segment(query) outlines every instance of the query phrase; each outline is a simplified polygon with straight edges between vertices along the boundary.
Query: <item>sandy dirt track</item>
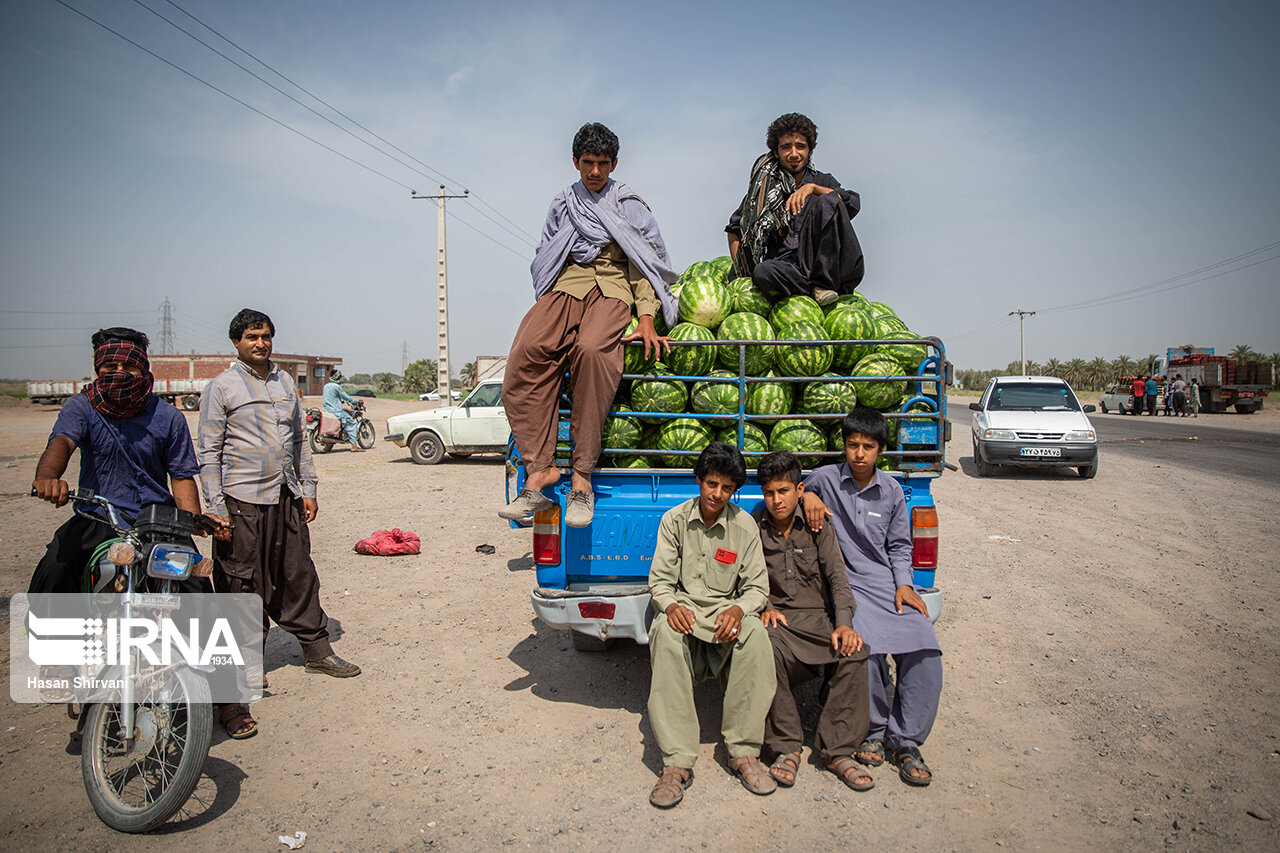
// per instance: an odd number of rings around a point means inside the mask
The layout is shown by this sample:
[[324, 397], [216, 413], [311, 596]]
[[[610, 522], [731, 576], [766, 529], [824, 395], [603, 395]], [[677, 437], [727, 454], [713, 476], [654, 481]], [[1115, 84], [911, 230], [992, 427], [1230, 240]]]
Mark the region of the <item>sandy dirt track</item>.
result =
[[[511, 529], [492, 512], [502, 501], [503, 464], [495, 457], [414, 466], [405, 451], [383, 442], [364, 455], [339, 449], [318, 457], [321, 512], [311, 531], [338, 652], [365, 668], [362, 677], [342, 681], [304, 673], [296, 641], [273, 630], [266, 660], [272, 687], [254, 709], [262, 731], [253, 740], [231, 741], [218, 732], [197, 794], [180, 817], [152, 837], [119, 836], [96, 820], [81, 785], [72, 726], [61, 708], [0, 703], [0, 845], [12, 850], [284, 849], [275, 837], [305, 829], [308, 850], [562, 848], [823, 850], [859, 846], [929, 850], [1280, 849], [1280, 578], [1280, 474], [1261, 486], [1229, 482], [1212, 472], [1103, 450], [1099, 475], [1091, 482], [1063, 473], [1013, 473], [980, 480], [973, 474], [965, 412], [947, 457], [962, 468], [935, 483], [941, 521], [943, 616], [938, 625], [947, 678], [938, 722], [923, 751], [937, 778], [927, 790], [908, 789], [888, 766], [875, 771], [876, 789], [856, 795], [806, 757], [795, 787], [761, 799], [747, 792], [725, 771], [715, 687], [699, 688], [703, 747], [693, 786], [676, 810], [660, 813], [646, 802], [661, 760], [644, 716], [649, 667], [645, 648], [625, 645], [600, 656], [576, 652], [565, 635], [534, 623], [527, 595], [535, 583], [528, 532]], [[51, 532], [69, 513], [24, 497], [56, 411], [22, 404], [0, 407], [0, 597], [22, 592]], [[397, 558], [358, 557], [349, 549], [360, 536], [392, 526], [422, 536], [423, 555]], [[1267, 443], [1280, 440], [1280, 415], [1266, 411], [1250, 417], [1225, 415], [1184, 422], [1189, 437], [1200, 423], [1243, 425]], [[368, 410], [382, 436], [387, 416], [422, 405], [373, 399]]]

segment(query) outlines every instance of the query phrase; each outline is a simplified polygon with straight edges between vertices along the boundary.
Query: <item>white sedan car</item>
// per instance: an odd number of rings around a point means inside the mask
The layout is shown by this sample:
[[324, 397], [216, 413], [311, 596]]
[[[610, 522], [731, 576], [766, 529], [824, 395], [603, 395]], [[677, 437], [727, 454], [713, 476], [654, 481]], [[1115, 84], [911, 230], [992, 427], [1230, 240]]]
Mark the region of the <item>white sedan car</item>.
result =
[[993, 378], [988, 384], [979, 402], [969, 404], [976, 413], [972, 421], [973, 455], [979, 476], [989, 476], [997, 465], [1041, 467], [1076, 467], [1080, 476], [1087, 479], [1095, 477], [1098, 467], [1098, 453], [1096, 433], [1086, 414], [1097, 410], [1092, 404], [1082, 406], [1068, 384], [1060, 378], [1041, 376], [1006, 376]]
[[479, 383], [460, 405], [440, 407], [391, 417], [387, 422], [387, 433], [384, 440], [409, 449], [412, 460], [420, 464], [437, 464], [446, 455], [462, 458], [478, 453], [505, 453], [510, 430], [501, 398], [502, 378], [495, 378]]
[[[419, 395], [419, 401], [438, 401], [440, 398], [439, 390], [436, 389]], [[453, 400], [460, 400], [462, 397], [461, 392], [455, 389], [451, 389], [450, 395]]]

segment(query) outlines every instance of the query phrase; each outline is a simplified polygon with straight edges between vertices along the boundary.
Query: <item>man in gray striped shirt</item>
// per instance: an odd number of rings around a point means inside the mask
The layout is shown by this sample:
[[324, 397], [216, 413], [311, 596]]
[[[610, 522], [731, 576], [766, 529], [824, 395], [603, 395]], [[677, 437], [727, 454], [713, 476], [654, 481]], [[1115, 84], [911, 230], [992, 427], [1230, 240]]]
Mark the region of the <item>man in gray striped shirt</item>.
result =
[[[245, 308], [231, 321], [229, 334], [239, 358], [208, 385], [202, 396], [197, 455], [207, 511], [221, 520], [225, 528], [215, 536], [213, 583], [218, 592], [258, 593], [264, 601], [264, 638], [272, 620], [296, 637], [302, 646], [307, 671], [342, 677], [359, 676], [361, 669], [335, 654], [329, 640], [328, 620], [319, 600], [320, 583], [311, 555], [308, 525], [317, 515], [317, 478], [305, 434], [301, 405], [292, 378], [270, 361], [275, 328], [268, 315]], [[257, 728], [245, 707], [236, 715], [223, 710], [223, 721], [232, 736], [247, 737]]]

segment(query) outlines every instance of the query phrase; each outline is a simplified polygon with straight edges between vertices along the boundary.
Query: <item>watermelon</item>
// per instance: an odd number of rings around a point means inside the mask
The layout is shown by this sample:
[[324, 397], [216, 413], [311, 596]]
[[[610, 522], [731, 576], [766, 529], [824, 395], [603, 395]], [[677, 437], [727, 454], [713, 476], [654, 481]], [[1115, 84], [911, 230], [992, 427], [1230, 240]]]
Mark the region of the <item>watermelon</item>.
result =
[[[906, 380], [889, 382], [854, 382], [857, 400], [862, 404], [876, 409], [885, 410], [896, 407], [906, 389]], [[902, 374], [902, 366], [894, 359], [880, 353], [873, 353], [860, 360], [853, 369], [853, 375], [860, 377], [893, 376]]]
[[793, 296], [778, 302], [773, 308], [770, 314], [769, 319], [772, 326], [777, 329], [786, 324], [799, 321], [808, 321], [821, 326], [824, 318], [823, 311], [816, 301], [806, 296]]
[[866, 308], [873, 318], [877, 318], [886, 316], [897, 317], [896, 312], [886, 304], [882, 302], [876, 302], [870, 301], [866, 303]]
[[863, 296], [856, 293], [842, 295], [834, 302], [829, 305], [824, 307], [824, 313], [828, 315], [832, 312], [841, 308], [850, 307], [859, 307], [865, 309], [869, 301]]
[[620, 455], [612, 456], [613, 466], [617, 468], [640, 469], [645, 469], [654, 467], [654, 457], [638, 455]]
[[[744, 428], [743, 444], [739, 449], [744, 452], [767, 453], [769, 449], [767, 435], [761, 427], [752, 423], [745, 423]], [[737, 426], [735, 425], [719, 429], [716, 433], [716, 440], [738, 447]], [[747, 467], [752, 469], [759, 460], [759, 457], [746, 457]]]
[[730, 294], [723, 284], [710, 277], [691, 278], [684, 286], [679, 297], [679, 316], [682, 321], [699, 325], [713, 332], [730, 313]]
[[772, 309], [771, 303], [757, 288], [750, 277], [741, 277], [731, 280], [726, 286], [732, 301], [732, 313], [741, 313], [746, 312], [758, 314], [765, 318]]
[[875, 337], [880, 338], [887, 338], [894, 337], [897, 332], [903, 331], [907, 328], [904, 322], [895, 316], [887, 316], [881, 315], [873, 318], [876, 332]]
[[[646, 373], [651, 372], [657, 360], [656, 352], [646, 358], [643, 343], [636, 345], [624, 344], [624, 373]], [[638, 327], [638, 319], [633, 317], [625, 329], [623, 337], [633, 335]]]
[[[848, 414], [857, 403], [856, 390], [853, 383], [848, 381], [810, 382], [804, 390], [800, 404], [800, 412], [807, 414]], [[838, 377], [837, 373], [826, 373], [824, 377]]]
[[682, 288], [695, 279], [711, 279], [723, 285], [726, 277], [716, 267], [714, 261], [698, 261], [686, 268], [677, 279], [677, 284]]
[[[838, 421], [836, 424], [828, 429], [828, 448], [830, 451], [844, 453], [844, 444], [842, 426]], [[830, 461], [838, 461], [836, 460], [827, 460]]]
[[[826, 316], [824, 323], [824, 329], [828, 340], [864, 340], [876, 337], [874, 321], [866, 312], [860, 309], [846, 306], [833, 311]], [[833, 368], [846, 373], [862, 358], [871, 353], [876, 346], [871, 344], [849, 345], [833, 345]]]
[[[726, 318], [721, 325], [718, 334], [721, 340], [730, 340], [771, 341], [775, 339], [774, 329], [763, 316], [752, 313], [737, 313]], [[773, 346], [746, 346], [745, 351], [745, 364], [747, 376], [761, 376], [767, 374], [773, 365], [775, 350]], [[721, 345], [717, 352], [717, 360], [720, 365], [736, 373], [739, 366], [739, 347], [735, 345]]]
[[[650, 412], [679, 413], [685, 410], [687, 399], [687, 390], [685, 384], [679, 380], [661, 379], [646, 379], [633, 381], [631, 400], [631, 408], [637, 412]], [[667, 419], [655, 418], [645, 418], [642, 415], [641, 419], [654, 424], [662, 424]]]
[[732, 259], [728, 256], [720, 256], [709, 262], [711, 266], [719, 276], [722, 282], [728, 281], [733, 269], [733, 264]]
[[[833, 348], [829, 345], [813, 346], [781, 345], [776, 348], [775, 355], [776, 370], [781, 374], [791, 376], [819, 376], [831, 366], [833, 355]], [[826, 341], [826, 334], [821, 324], [805, 321], [798, 321], [778, 327], [777, 336], [778, 340], [812, 341]]]
[[752, 415], [780, 415], [789, 414], [793, 403], [793, 390], [791, 384], [786, 382], [759, 382], [748, 384], [747, 398], [744, 411]]
[[806, 468], [813, 468], [824, 463], [822, 457], [805, 455], [826, 450], [827, 436], [810, 420], [787, 420], [778, 422], [770, 435], [769, 446], [771, 451], [789, 451], [800, 456], [801, 465]]
[[732, 382], [714, 382], [702, 381], [693, 383], [691, 387], [690, 405], [693, 412], [701, 414], [737, 414], [739, 405], [739, 392], [735, 373], [724, 370], [715, 370], [710, 375], [716, 377], [722, 377], [736, 380]]
[[[606, 448], [621, 449], [632, 449], [639, 446], [641, 431], [640, 422], [635, 418], [620, 414], [607, 418], [604, 425], [602, 435], [602, 446]], [[630, 411], [629, 407], [622, 407], [620, 411]]]
[[[900, 344], [883, 344], [878, 346], [876, 352], [892, 357], [901, 364], [906, 374], [915, 374], [927, 355], [927, 345], [902, 343]], [[907, 330], [899, 330], [884, 337], [902, 340], [921, 340], [919, 336]]]
[[[716, 348], [711, 346], [672, 346], [666, 358], [668, 363], [674, 374], [678, 375], [701, 376], [708, 374], [715, 364]], [[710, 341], [716, 339], [708, 328], [688, 322], [682, 322], [672, 329], [669, 336], [674, 341]]]
[[[690, 418], [680, 418], [669, 421], [661, 427], [658, 437], [657, 449], [665, 451], [702, 451], [712, 440], [711, 431], [704, 422]], [[672, 468], [692, 468], [696, 461], [696, 456], [664, 455], [660, 457], [665, 465]]]

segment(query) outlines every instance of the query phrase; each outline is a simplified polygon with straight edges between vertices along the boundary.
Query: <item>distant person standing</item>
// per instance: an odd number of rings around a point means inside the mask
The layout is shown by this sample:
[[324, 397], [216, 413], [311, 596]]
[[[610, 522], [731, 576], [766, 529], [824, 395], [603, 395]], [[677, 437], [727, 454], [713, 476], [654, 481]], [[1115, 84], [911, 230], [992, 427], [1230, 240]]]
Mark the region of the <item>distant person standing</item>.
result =
[[1188, 395], [1189, 412], [1192, 417], [1198, 418], [1198, 413], [1200, 409], [1200, 387], [1197, 379], [1193, 378], [1189, 386]]
[[1187, 383], [1182, 379], [1181, 374], [1176, 374], [1172, 387], [1171, 395], [1174, 415], [1181, 417], [1186, 416], [1186, 393]]
[[1145, 380], [1144, 392], [1148, 416], [1156, 416], [1157, 412], [1158, 393], [1159, 393], [1158, 383], [1154, 376], [1148, 376]]
[[1133, 397], [1133, 415], [1140, 416], [1144, 409], [1145, 381], [1146, 377], [1142, 376], [1134, 379], [1131, 389]]

